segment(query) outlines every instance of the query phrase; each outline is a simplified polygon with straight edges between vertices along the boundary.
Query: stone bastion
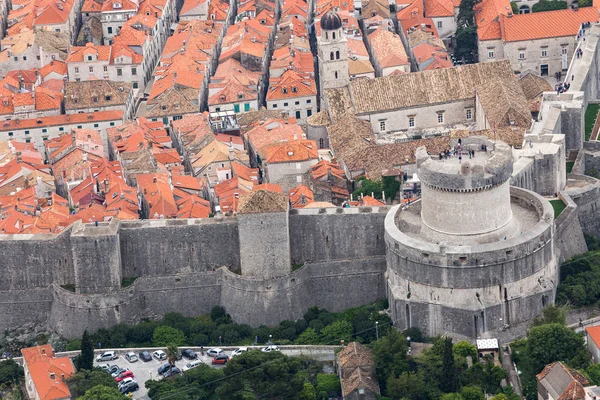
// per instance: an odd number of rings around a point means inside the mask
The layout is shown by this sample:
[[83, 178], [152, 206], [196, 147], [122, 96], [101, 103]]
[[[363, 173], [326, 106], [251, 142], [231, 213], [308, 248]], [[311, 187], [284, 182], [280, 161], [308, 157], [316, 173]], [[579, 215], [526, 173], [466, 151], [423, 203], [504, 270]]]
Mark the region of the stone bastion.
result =
[[530, 320], [541, 313], [542, 307], [553, 302], [557, 278], [557, 267], [553, 240], [554, 228], [552, 207], [548, 201], [531, 191], [509, 186], [508, 181], [512, 168], [510, 152], [504, 143], [498, 143], [492, 152], [477, 152], [472, 159], [452, 160], [437, 157], [431, 158], [423, 148], [418, 150], [418, 173], [423, 183], [422, 199], [404, 210], [397, 206], [391, 209], [385, 219], [385, 232], [387, 265], [388, 297], [393, 318], [398, 328], [418, 327], [431, 336], [448, 333], [458, 337], [479, 337], [485, 333]]

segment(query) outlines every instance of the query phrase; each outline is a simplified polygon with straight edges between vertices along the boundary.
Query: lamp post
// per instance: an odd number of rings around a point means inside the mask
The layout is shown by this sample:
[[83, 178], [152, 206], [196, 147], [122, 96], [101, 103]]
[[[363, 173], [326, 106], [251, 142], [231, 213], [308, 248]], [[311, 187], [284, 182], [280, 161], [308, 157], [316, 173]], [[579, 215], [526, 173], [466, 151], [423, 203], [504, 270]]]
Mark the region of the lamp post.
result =
[[272, 344], [272, 334], [270, 334], [269, 337], [269, 344]]
[[150, 380], [152, 380], [152, 370], [148, 371], [150, 372]]
[[378, 330], [378, 323], [380, 322], [376, 321], [375, 323], [376, 331], [376, 337], [377, 341], [379, 339]]

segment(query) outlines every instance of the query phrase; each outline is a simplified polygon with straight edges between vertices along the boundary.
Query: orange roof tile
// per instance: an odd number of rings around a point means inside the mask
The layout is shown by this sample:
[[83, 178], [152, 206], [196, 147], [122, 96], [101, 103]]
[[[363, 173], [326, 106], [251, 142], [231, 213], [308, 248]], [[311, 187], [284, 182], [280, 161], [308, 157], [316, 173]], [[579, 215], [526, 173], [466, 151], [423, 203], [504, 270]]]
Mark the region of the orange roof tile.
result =
[[252, 191], [255, 192], [260, 190], [264, 190], [272, 192], [280, 193], [284, 193], [280, 185], [276, 184], [268, 183], [262, 183], [264, 184], [256, 185], [254, 186]]
[[266, 153], [267, 154], [266, 159], [267, 163], [278, 163], [295, 162], [318, 159], [318, 148], [316, 142], [313, 140], [296, 140], [281, 144], [275, 144], [268, 147]]
[[315, 79], [309, 75], [301, 75], [293, 70], [286, 70], [280, 78], [270, 78], [269, 87], [267, 94], [267, 101], [288, 98], [316, 96], [317, 93]]
[[600, 348], [600, 326], [594, 326], [590, 327], [587, 327], [586, 330], [587, 335], [591, 338], [598, 348]]
[[424, 0], [424, 6], [425, 16], [430, 18], [439, 17], [454, 17], [455, 13], [454, 9], [455, 7], [453, 0]]
[[67, 70], [67, 66], [65, 62], [58, 60], [54, 60], [44, 66], [40, 69], [40, 73], [43, 79], [50, 74], [55, 73], [61, 75], [67, 75], [68, 71]]
[[594, 22], [598, 21], [598, 9], [594, 7], [583, 7], [575, 11], [571, 9], [540, 12], [514, 15], [511, 17], [503, 15], [499, 18], [502, 30], [502, 39], [506, 42], [523, 41], [559, 37], [575, 37], [581, 27], [581, 24], [589, 21]]
[[184, 15], [188, 12], [192, 10], [202, 4], [206, 3], [209, 0], [185, 0], [182, 7], [180, 11], [180, 16]]
[[374, 58], [376, 58], [382, 68], [397, 66], [409, 65], [408, 58], [407, 56], [400, 38], [397, 34], [391, 32], [384, 28], [380, 28], [368, 35], [368, 40], [370, 44]]
[[291, 189], [289, 192], [289, 199], [291, 204], [293, 208], [303, 208], [308, 204], [314, 202], [314, 195], [311, 189], [304, 185], [300, 185]]
[[499, 15], [505, 15], [512, 11], [512, 10], [509, 0], [483, 0], [474, 6], [475, 17], [475, 21], [477, 25], [477, 32], [479, 41], [499, 39], [501, 38], [501, 33], [499, 19]]
[[140, 174], [136, 175], [138, 186], [140, 191], [146, 200], [149, 208], [149, 218], [171, 218], [176, 217], [178, 211], [170, 182], [169, 175], [165, 173], [157, 174]]
[[50, 344], [45, 345], [21, 349], [22, 354], [40, 399], [45, 400], [62, 399], [70, 397], [70, 392], [67, 384], [65, 380], [75, 372], [73, 365], [69, 357], [63, 357], [57, 358], [53, 357], [53, 350]]

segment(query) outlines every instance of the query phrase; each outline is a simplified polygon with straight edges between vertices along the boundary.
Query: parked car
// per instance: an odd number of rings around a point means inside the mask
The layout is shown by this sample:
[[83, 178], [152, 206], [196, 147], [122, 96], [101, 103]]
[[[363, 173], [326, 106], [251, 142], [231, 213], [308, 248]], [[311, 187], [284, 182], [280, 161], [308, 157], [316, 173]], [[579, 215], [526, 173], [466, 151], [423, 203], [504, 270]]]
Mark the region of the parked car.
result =
[[139, 389], [139, 384], [135, 381], [132, 380], [123, 385], [120, 386], [119, 389], [121, 393], [126, 394], [131, 392], [136, 391]]
[[105, 369], [106, 372], [110, 374], [114, 373], [115, 372], [121, 368], [119, 366], [115, 364], [116, 365], [111, 365], [107, 364], [106, 367], [102, 366], [101, 368]]
[[161, 350], [157, 350], [152, 353], [153, 358], [157, 359], [159, 361], [166, 360], [167, 357], [165, 352]]
[[152, 358], [151, 354], [147, 351], [143, 351], [139, 353], [139, 359], [140, 359], [145, 362], [151, 361], [152, 359]]
[[134, 382], [134, 379], [131, 377], [123, 379], [121, 382], [118, 383], [118, 388], [120, 388], [125, 385], [130, 384], [128, 383]]
[[115, 376], [115, 380], [116, 382], [120, 382], [122, 381], [126, 378], [134, 378], [134, 375], [132, 371], [128, 370], [123, 372], [116, 377]]
[[189, 370], [197, 367], [202, 364], [203, 364], [203, 361], [198, 359], [199, 360], [195, 360], [191, 361], [188, 363], [183, 367], [183, 372], [185, 372]]
[[280, 351], [279, 347], [275, 345], [269, 345], [265, 347], [260, 351], [265, 352], [269, 352]]
[[97, 362], [111, 361], [117, 359], [118, 357], [114, 351], [108, 351], [99, 355], [96, 359]]
[[225, 364], [229, 361], [229, 357], [225, 354], [218, 354], [212, 359], [212, 363], [213, 365], [218, 364]]
[[177, 367], [173, 366], [173, 368], [172, 369], [168, 369], [163, 373], [163, 377], [166, 378], [176, 375], [181, 373], [181, 370]]
[[192, 360], [194, 360], [198, 357], [197, 356], [196, 352], [190, 349], [186, 349], [181, 352], [181, 355], [186, 358]]
[[231, 357], [237, 356], [242, 354], [243, 353], [248, 351], [248, 348], [246, 347], [241, 347], [234, 350], [233, 351]]
[[224, 353], [224, 350], [220, 348], [212, 348], [207, 351], [207, 355], [210, 357], [214, 357], [220, 354]]
[[111, 374], [112, 377], [116, 377], [122, 373], [129, 370], [128, 368], [121, 368]]
[[126, 360], [130, 362], [134, 362], [138, 361], [138, 358], [134, 352], [128, 352], [125, 356]]
[[158, 368], [158, 373], [159, 375], [163, 375], [165, 371], [166, 371], [170, 368], [170, 364], [168, 363], [166, 363], [162, 365]]

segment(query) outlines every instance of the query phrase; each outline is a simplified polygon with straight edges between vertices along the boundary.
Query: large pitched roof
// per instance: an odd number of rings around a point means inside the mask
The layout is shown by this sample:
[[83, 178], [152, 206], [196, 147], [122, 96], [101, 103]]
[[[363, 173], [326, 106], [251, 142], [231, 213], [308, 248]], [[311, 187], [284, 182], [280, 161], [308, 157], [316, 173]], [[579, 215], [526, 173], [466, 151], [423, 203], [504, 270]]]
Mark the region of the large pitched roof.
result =
[[570, 9], [549, 11], [514, 15], [510, 16], [500, 15], [500, 23], [502, 30], [502, 39], [506, 42], [535, 40], [538, 39], [560, 37], [575, 37], [581, 27], [581, 24], [587, 22], [594, 22], [598, 20], [598, 9], [595, 7], [583, 7], [576, 10]]
[[[509, 60], [504, 61], [483, 63], [390, 76], [372, 79], [362, 79], [351, 81], [349, 86], [353, 105], [357, 115], [426, 105], [443, 103], [451, 101], [474, 98], [475, 87], [491, 79], [515, 79]], [[331, 106], [331, 94], [339, 98], [341, 94], [328, 89], [327, 96]]]
[[547, 80], [543, 78], [532, 73], [528, 73], [519, 79], [519, 83], [521, 87], [526, 98], [529, 100], [535, 99], [539, 96], [546, 91], [553, 91], [553, 87], [549, 84]]
[[45, 400], [62, 399], [70, 397], [70, 392], [65, 380], [67, 378], [74, 373], [73, 365], [69, 357], [63, 357], [57, 358], [53, 357], [53, 350], [50, 344], [45, 345], [21, 349], [22, 354], [40, 399]]
[[516, 79], [494, 79], [483, 83], [476, 88], [477, 98], [483, 108], [486, 118], [492, 126], [498, 127], [505, 126], [515, 126], [529, 127], [531, 124], [531, 115], [528, 101], [525, 97], [522, 89]]

